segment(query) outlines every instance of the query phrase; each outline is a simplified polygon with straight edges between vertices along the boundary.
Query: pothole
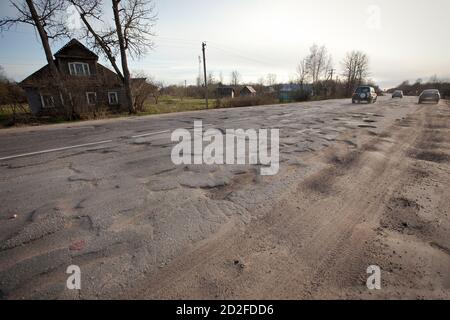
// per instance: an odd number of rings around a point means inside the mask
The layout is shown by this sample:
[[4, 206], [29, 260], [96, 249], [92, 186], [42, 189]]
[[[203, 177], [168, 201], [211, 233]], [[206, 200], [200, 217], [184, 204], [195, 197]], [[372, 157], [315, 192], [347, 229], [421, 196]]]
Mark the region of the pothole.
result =
[[450, 156], [447, 154], [441, 152], [429, 151], [422, 151], [416, 152], [418, 151], [413, 151], [408, 155], [412, 158], [416, 159], [430, 162], [439, 163], [449, 162], [450, 160]]

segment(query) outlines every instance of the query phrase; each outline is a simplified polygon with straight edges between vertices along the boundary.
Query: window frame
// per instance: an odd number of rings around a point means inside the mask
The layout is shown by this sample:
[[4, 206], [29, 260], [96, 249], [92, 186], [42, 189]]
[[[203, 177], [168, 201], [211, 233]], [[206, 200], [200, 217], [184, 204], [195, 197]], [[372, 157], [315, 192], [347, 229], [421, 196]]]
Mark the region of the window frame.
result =
[[[93, 106], [97, 105], [97, 92], [86, 92], [86, 99], [87, 103], [89, 106]], [[94, 103], [90, 103], [89, 96], [91, 94], [93, 94], [95, 97], [95, 101]]]
[[[69, 74], [72, 76], [91, 76], [91, 72], [89, 63], [83, 62], [70, 62], [68, 63], [69, 69]], [[82, 74], [79, 74], [77, 70], [77, 65], [81, 65], [83, 72]]]
[[[60, 99], [63, 106], [66, 106], [66, 102], [64, 98], [62, 93], [60, 93]], [[69, 91], [68, 96], [68, 100], [70, 101], [67, 101], [71, 104], [73, 104], [72, 95]]]
[[[118, 92], [116, 91], [109, 91], [108, 94], [108, 101], [109, 105], [119, 105], [119, 99]], [[115, 97], [115, 103], [112, 103], [111, 100], [111, 95], [112, 93]]]
[[[53, 95], [49, 94], [40, 94], [42, 108], [45, 109], [55, 108], [55, 101]], [[48, 105], [45, 103], [47, 100], [43, 98], [46, 97], [50, 97], [52, 102], [52, 104], [50, 105]]]

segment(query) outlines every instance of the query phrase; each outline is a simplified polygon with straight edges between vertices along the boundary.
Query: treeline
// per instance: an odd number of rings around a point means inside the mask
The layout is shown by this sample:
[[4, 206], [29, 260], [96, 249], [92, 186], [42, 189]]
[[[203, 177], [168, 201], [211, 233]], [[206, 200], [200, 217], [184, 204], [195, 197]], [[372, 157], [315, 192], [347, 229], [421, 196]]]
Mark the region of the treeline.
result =
[[309, 48], [309, 54], [301, 60], [297, 68], [297, 77], [296, 82], [300, 84], [301, 88], [305, 88], [305, 84], [310, 84], [312, 89], [310, 96], [299, 93], [299, 99], [309, 99], [313, 97], [317, 99], [336, 98], [345, 98], [350, 97], [356, 88], [361, 85], [369, 85], [374, 87], [380, 95], [382, 91], [377, 84], [370, 79], [369, 60], [368, 55], [361, 51], [351, 51], [347, 53], [345, 57], [339, 64], [339, 69], [335, 66], [332, 55], [325, 46], [319, 46], [315, 44]]
[[21, 115], [27, 113], [28, 109], [26, 103], [26, 99], [25, 92], [19, 87], [17, 83], [8, 79], [3, 71], [2, 67], [0, 65], [0, 115], [7, 116], [8, 124], [12, 125], [16, 122]]
[[442, 98], [446, 99], [450, 99], [450, 81], [439, 81], [436, 77], [432, 77], [428, 82], [423, 82], [419, 79], [412, 84], [408, 81], [403, 82], [395, 88], [389, 89], [388, 92], [391, 93], [397, 90], [402, 90], [405, 95], [418, 96], [423, 91], [429, 89], [436, 89], [440, 91]]
[[[372, 85], [380, 95], [382, 91], [376, 83], [370, 79], [369, 60], [368, 55], [360, 51], [352, 51], [348, 52], [337, 68], [332, 56], [326, 47], [315, 44], [309, 48], [308, 54], [300, 60], [296, 70], [295, 78], [291, 79], [288, 84], [277, 82], [276, 74], [269, 73], [266, 77], [262, 77], [255, 83], [246, 83], [241, 81], [242, 75], [236, 70], [232, 71], [229, 83], [224, 83], [222, 72], [221, 71], [217, 80], [213, 72], [209, 72], [207, 76], [208, 96], [213, 99], [217, 97], [217, 89], [222, 86], [229, 86], [235, 89], [237, 98], [241, 89], [246, 85], [252, 86], [257, 92], [257, 96], [265, 96], [278, 97], [284, 85], [297, 85], [290, 88], [298, 88], [291, 92], [289, 101], [305, 101], [314, 99], [349, 98], [359, 85]], [[196, 85], [185, 86], [181, 85], [173, 85], [163, 88], [161, 94], [179, 97], [205, 98], [204, 80], [199, 75], [196, 79]]]

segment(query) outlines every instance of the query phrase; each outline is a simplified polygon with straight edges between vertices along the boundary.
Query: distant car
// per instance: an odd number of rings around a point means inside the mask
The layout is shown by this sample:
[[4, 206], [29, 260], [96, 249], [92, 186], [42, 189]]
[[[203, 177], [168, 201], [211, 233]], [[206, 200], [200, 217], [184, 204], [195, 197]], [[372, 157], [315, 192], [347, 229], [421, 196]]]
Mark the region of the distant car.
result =
[[439, 103], [439, 102], [441, 98], [439, 91], [436, 89], [427, 89], [429, 90], [425, 90], [420, 94], [419, 99], [419, 104], [423, 103], [424, 102], [432, 102]]
[[399, 90], [397, 90], [392, 94], [392, 98], [403, 98], [404, 96], [404, 95], [403, 91]]
[[369, 86], [361, 86], [356, 89], [356, 90], [352, 97], [352, 103], [360, 103], [364, 101], [368, 103], [375, 103], [377, 100], [377, 94], [374, 88]]

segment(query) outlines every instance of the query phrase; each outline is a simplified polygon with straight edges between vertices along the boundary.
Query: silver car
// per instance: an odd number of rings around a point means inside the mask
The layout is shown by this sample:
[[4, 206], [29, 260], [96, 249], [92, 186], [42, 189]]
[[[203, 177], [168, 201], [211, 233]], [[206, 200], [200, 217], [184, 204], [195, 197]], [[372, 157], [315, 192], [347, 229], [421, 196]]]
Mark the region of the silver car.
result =
[[393, 98], [403, 98], [404, 96], [404, 94], [402, 90], [397, 90], [393, 92], [392, 97]]
[[439, 91], [436, 89], [427, 89], [429, 90], [424, 90], [419, 97], [419, 104], [423, 103], [424, 102], [432, 102], [439, 103], [439, 102], [441, 98]]

